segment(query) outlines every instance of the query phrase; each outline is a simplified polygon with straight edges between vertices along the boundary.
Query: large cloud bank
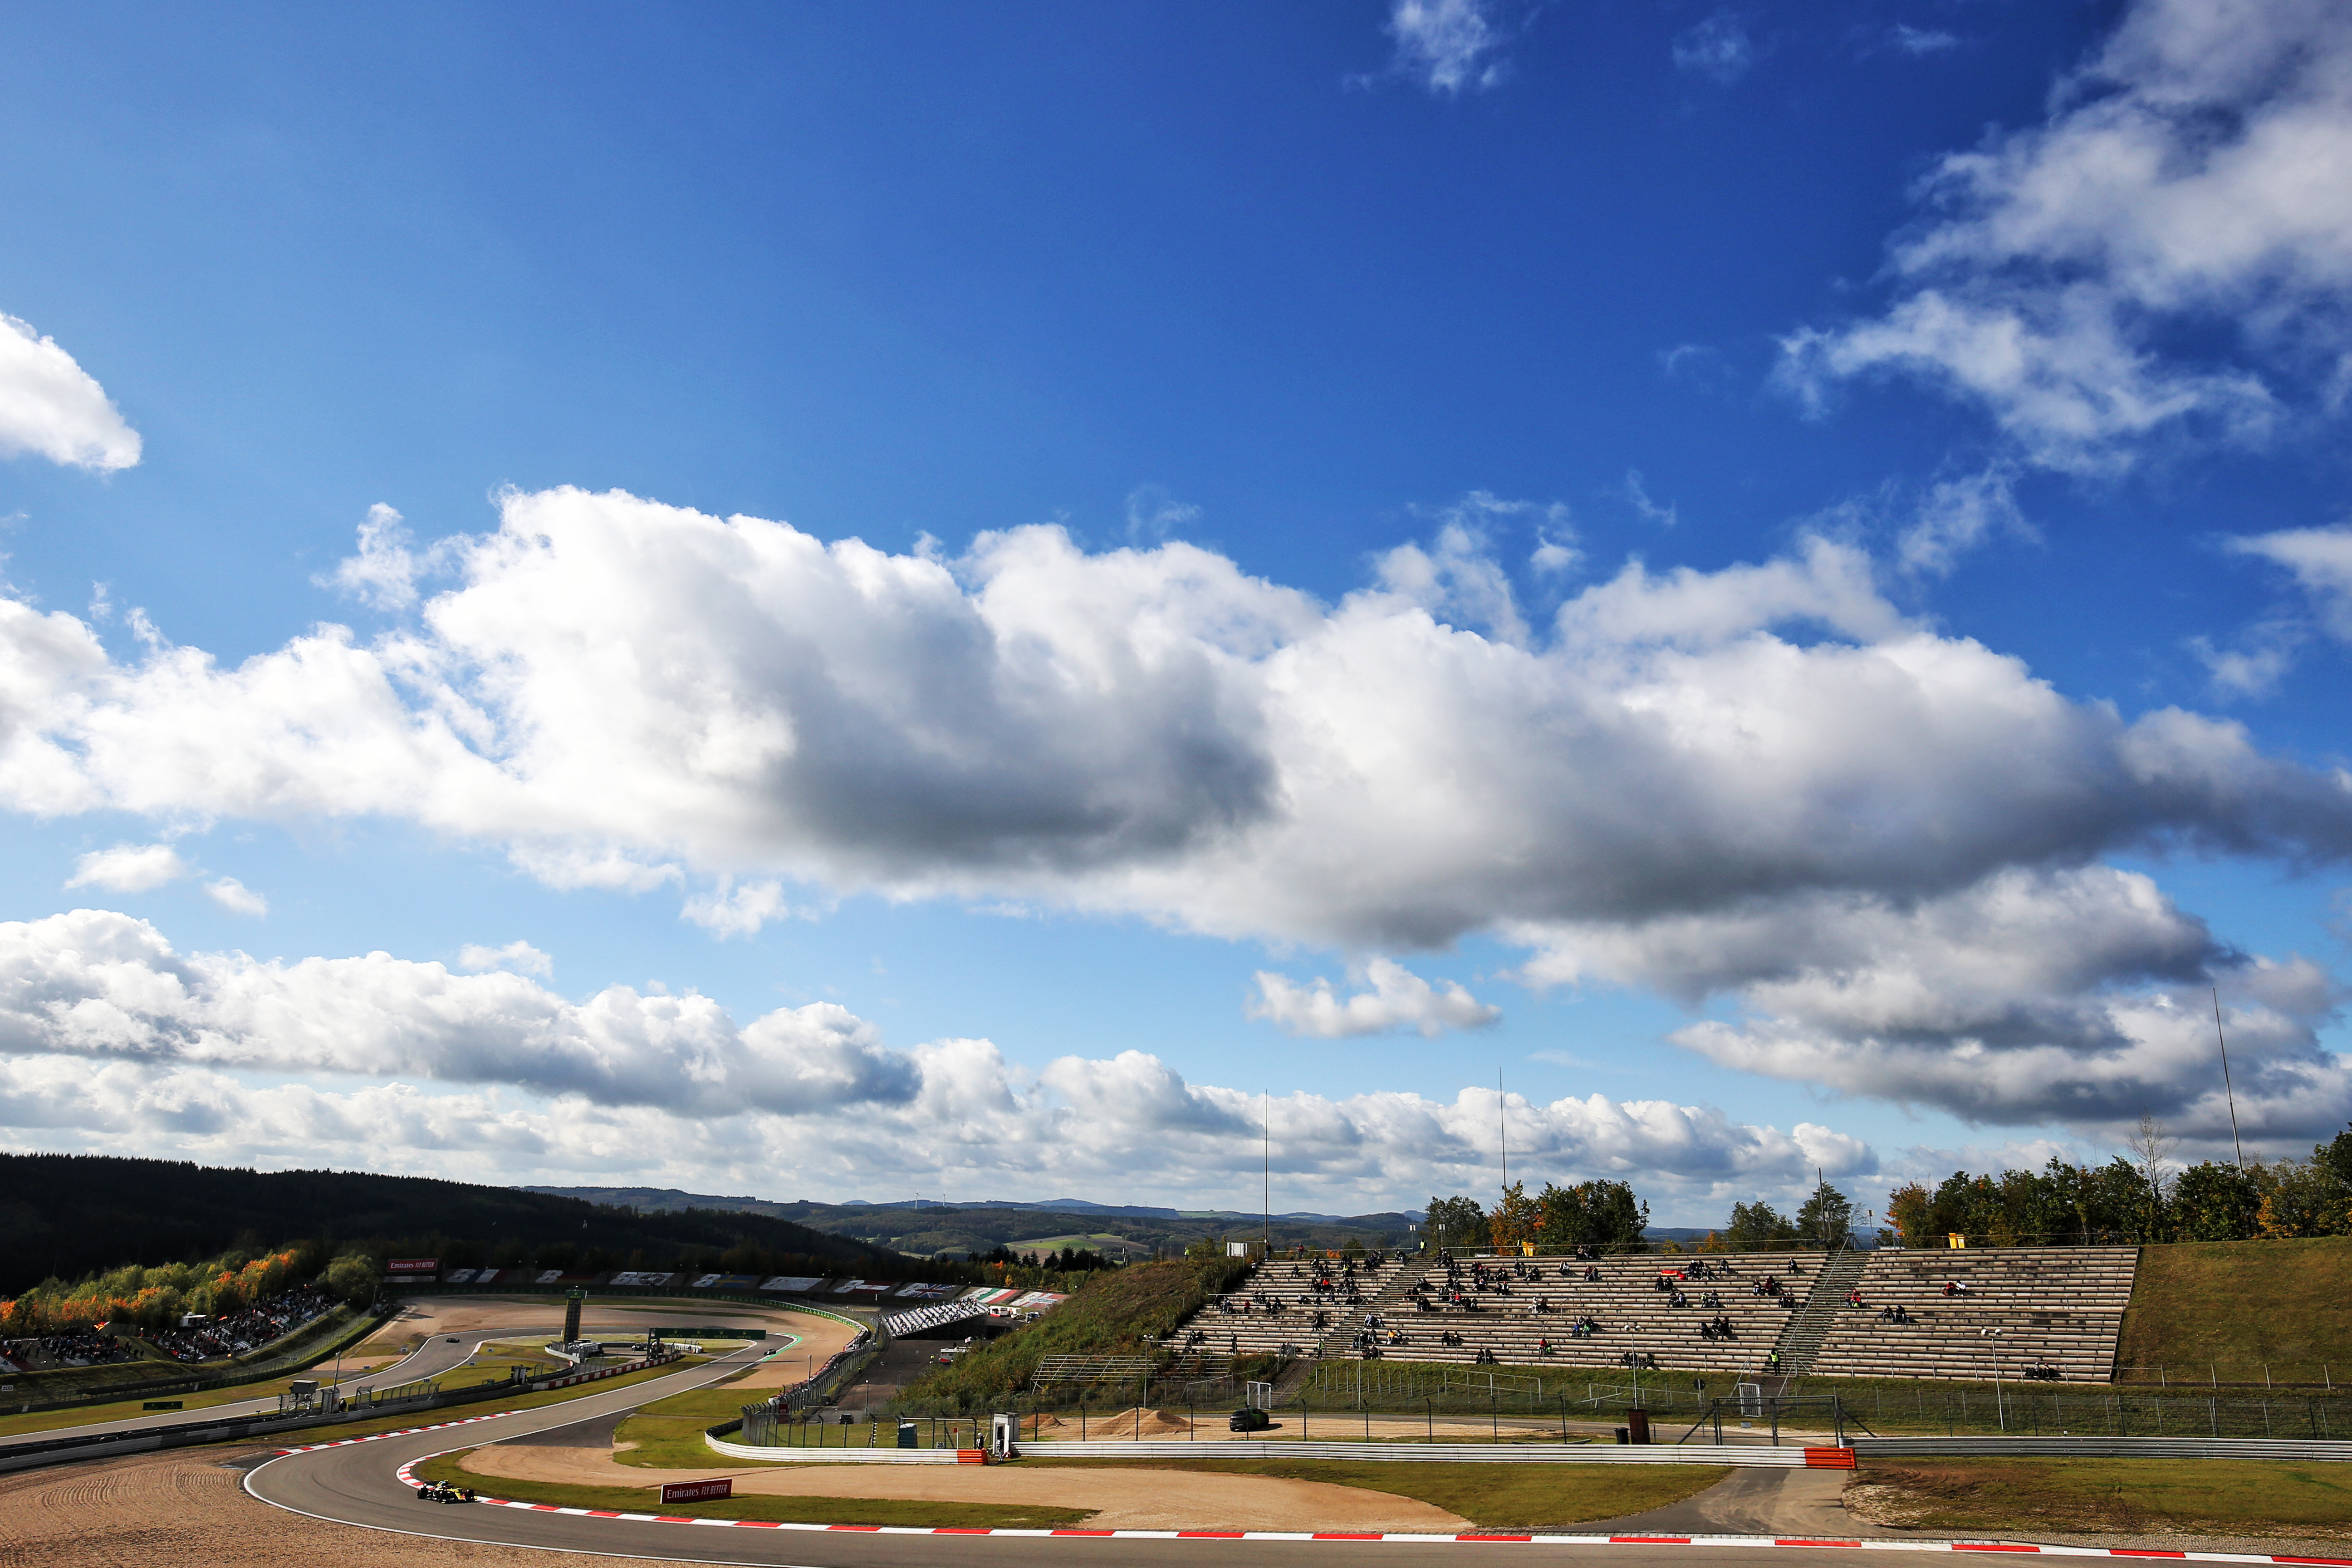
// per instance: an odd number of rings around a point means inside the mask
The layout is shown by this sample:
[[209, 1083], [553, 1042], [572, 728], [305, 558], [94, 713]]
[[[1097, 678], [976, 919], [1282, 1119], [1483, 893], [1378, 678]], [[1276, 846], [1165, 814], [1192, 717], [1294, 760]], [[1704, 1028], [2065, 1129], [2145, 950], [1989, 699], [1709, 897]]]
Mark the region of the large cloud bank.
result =
[[[504, 1176], [529, 1170], [673, 1172], [682, 1180], [761, 1179], [787, 1167], [817, 1190], [952, 1182], [965, 1195], [1118, 1182], [1124, 1190], [1220, 1193], [1259, 1156], [1260, 1100], [1244, 1091], [1192, 1084], [1151, 1056], [1061, 1058], [1034, 1071], [1012, 1064], [987, 1040], [955, 1039], [893, 1050], [865, 1022], [829, 1004], [781, 1010], [740, 1025], [709, 998], [614, 987], [575, 1004], [514, 973], [464, 973], [386, 955], [267, 963], [236, 952], [181, 954], [150, 924], [113, 911], [85, 910], [0, 927], [0, 1127], [38, 1131], [44, 1142], [239, 1159], [324, 1152], [392, 1166]], [[1515, 1096], [1506, 1103], [1513, 1156], [1556, 1169], [1636, 1173], [1695, 1201], [1796, 1184], [1816, 1163], [1840, 1173], [1868, 1173], [1875, 1159], [1861, 1142], [1809, 1123], [1789, 1131], [1737, 1123], [1706, 1108], [1592, 1097], [1538, 1105]], [[1453, 1102], [1394, 1093], [1273, 1100], [1264, 1121], [1287, 1199], [1377, 1205], [1411, 1192], [1486, 1184], [1496, 1155], [1498, 1108], [1493, 1090], [1466, 1089]]]
[[[2204, 1079], [2174, 1054], [2135, 1049], [2161, 995], [2268, 973], [2101, 856], [2190, 849], [2336, 863], [2352, 849], [2352, 782], [2261, 753], [2239, 727], [2170, 708], [2135, 718], [2061, 696], [2015, 660], [1898, 614], [1858, 550], [1812, 538], [1782, 558], [1707, 573], [1627, 568], [1534, 620], [1512, 601], [1508, 576], [1459, 530], [1384, 563], [1376, 587], [1328, 606], [1186, 543], [1088, 554], [1052, 527], [984, 535], [955, 560], [820, 541], [782, 523], [565, 489], [507, 497], [499, 530], [413, 552], [377, 515], [355, 583], [414, 616], [371, 641], [331, 625], [232, 668], [185, 647], [120, 661], [74, 616], [0, 601], [0, 797], [20, 811], [289, 819], [374, 813], [505, 846], [517, 862], [555, 885], [685, 886], [689, 914], [725, 933], [784, 912], [787, 883], [904, 896], [1011, 897], [1375, 955], [1497, 931], [1524, 945], [1536, 984], [1601, 978], [1737, 1005], [1685, 1043], [1729, 1061], [1990, 1119], [2108, 1124], [2147, 1110], [2203, 1113]], [[2317, 982], [2263, 996], [2305, 1092], [2278, 1099], [2274, 1131], [2289, 1139], [2344, 1116], [2344, 1075], [2315, 1037], [2334, 995]], [[1302, 1033], [1478, 1023], [1481, 1004], [1375, 992], [1360, 1005], [1267, 990], [1260, 1010]], [[1974, 1051], [2032, 1066], [2011, 1072], [1915, 1072]], [[443, 591], [407, 593], [428, 566], [452, 574]]]

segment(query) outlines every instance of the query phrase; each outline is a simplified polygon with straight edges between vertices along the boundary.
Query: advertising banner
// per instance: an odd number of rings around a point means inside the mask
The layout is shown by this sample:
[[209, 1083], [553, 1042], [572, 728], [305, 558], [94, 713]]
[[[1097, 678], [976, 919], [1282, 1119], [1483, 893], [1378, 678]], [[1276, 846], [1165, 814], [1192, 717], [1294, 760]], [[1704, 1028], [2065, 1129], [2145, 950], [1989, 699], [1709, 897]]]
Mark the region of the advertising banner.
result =
[[661, 1502], [666, 1505], [676, 1503], [727, 1499], [731, 1497], [731, 1479], [719, 1479], [701, 1481], [664, 1484], [661, 1489]]
[[394, 1276], [437, 1274], [439, 1268], [438, 1258], [394, 1258], [387, 1261], [386, 1273]]

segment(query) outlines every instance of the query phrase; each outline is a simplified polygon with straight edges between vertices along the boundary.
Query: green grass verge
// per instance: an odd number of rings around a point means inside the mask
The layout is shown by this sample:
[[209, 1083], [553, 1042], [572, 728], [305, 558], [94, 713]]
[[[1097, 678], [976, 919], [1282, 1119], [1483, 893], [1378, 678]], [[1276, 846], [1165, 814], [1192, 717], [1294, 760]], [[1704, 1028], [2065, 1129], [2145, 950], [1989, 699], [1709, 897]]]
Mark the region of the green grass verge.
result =
[[1632, 1515], [1680, 1501], [1718, 1483], [1730, 1470], [1721, 1466], [1648, 1466], [1352, 1461], [1055, 1459], [1034, 1457], [1034, 1453], [1014, 1463], [1043, 1468], [1116, 1468], [1255, 1475], [1323, 1482], [1411, 1498], [1445, 1510], [1484, 1529], [1538, 1530]]
[[1095, 1510], [1036, 1506], [850, 1498], [749, 1495], [703, 1503], [662, 1505], [656, 1483], [645, 1488], [571, 1486], [480, 1477], [461, 1468], [462, 1454], [452, 1453], [421, 1463], [415, 1472], [423, 1479], [474, 1487], [478, 1491], [514, 1500], [686, 1517], [826, 1524], [866, 1524], [937, 1528], [1061, 1528], [1083, 1523]]
[[2191, 1460], [2057, 1460], [1988, 1458], [1864, 1463], [1852, 1484], [1898, 1488], [1890, 1517], [1921, 1531], [2010, 1535], [2058, 1531], [2212, 1535], [2352, 1535], [2352, 1466]]
[[2260, 1384], [2267, 1364], [2273, 1381], [2315, 1384], [2352, 1382], [2352, 1318], [2342, 1309], [2346, 1282], [2352, 1279], [2352, 1237], [2333, 1237], [2153, 1246], [2142, 1248], [2132, 1300], [2124, 1321], [2118, 1363], [2133, 1381], [2157, 1382], [2160, 1366], [2170, 1384], [2221, 1382]]

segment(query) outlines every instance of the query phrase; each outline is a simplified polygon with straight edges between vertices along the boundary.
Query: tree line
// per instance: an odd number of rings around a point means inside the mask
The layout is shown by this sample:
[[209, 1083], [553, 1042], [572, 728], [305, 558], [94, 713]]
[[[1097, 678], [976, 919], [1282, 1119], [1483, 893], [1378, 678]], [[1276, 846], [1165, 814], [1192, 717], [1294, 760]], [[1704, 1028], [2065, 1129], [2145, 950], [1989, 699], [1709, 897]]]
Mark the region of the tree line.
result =
[[2154, 1118], [2144, 1118], [2128, 1152], [2098, 1165], [2074, 1165], [2053, 1156], [2041, 1171], [2009, 1169], [1995, 1174], [1958, 1171], [1932, 1189], [1916, 1182], [1889, 1194], [1886, 1238], [1914, 1247], [1941, 1247], [1951, 1233], [1998, 1246], [2036, 1242], [2132, 1243], [2242, 1240], [2352, 1235], [2352, 1128], [2315, 1147], [2309, 1159], [2200, 1162], [2176, 1170], [2168, 1156], [2176, 1142]]
[[19, 1293], [47, 1279], [75, 1279], [134, 1263], [147, 1267], [215, 1258], [235, 1247], [258, 1255], [268, 1238], [331, 1237], [337, 1252], [357, 1249], [374, 1257], [434, 1257], [447, 1268], [534, 1267], [580, 1273], [635, 1269], [950, 1279], [971, 1276], [963, 1265], [928, 1265], [895, 1252], [764, 1215], [699, 1209], [644, 1213], [621, 1205], [437, 1179], [323, 1171], [263, 1172], [88, 1154], [0, 1154], [0, 1297]]
[[1598, 1179], [1563, 1187], [1549, 1182], [1531, 1198], [1521, 1181], [1504, 1188], [1491, 1212], [1472, 1196], [1432, 1197], [1424, 1220], [1424, 1237], [1431, 1247], [1517, 1250], [1528, 1243], [1550, 1251], [1580, 1247], [1620, 1249], [1640, 1246], [1648, 1223], [1649, 1206], [1623, 1182]]

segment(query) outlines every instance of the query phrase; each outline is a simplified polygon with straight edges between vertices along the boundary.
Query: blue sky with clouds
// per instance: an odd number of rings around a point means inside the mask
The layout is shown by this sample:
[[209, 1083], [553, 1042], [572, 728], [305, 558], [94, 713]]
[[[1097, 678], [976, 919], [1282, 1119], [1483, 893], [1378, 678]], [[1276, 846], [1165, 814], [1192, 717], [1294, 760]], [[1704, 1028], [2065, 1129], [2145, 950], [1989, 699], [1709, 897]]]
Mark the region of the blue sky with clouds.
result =
[[0, 1139], [12, 1145], [824, 1197], [925, 1194], [1246, 1203], [1265, 1101], [1284, 1206], [1361, 1210], [1493, 1186], [1499, 1074], [1519, 1173], [1625, 1176], [1680, 1224], [1832, 1174], [1869, 1202], [1908, 1174], [2104, 1151], [2145, 1110], [2206, 1152], [2227, 1144], [2207, 988], [2219, 987], [2253, 1147], [2294, 1154], [2352, 1118], [2341, 1013], [2352, 581], [2344, 406], [2352, 370], [2352, 21], [2318, 0], [1699, 5], [1379, 0], [1285, 7], [420, 7], [380, 15], [90, 6], [26, 20], [0, 118]]

